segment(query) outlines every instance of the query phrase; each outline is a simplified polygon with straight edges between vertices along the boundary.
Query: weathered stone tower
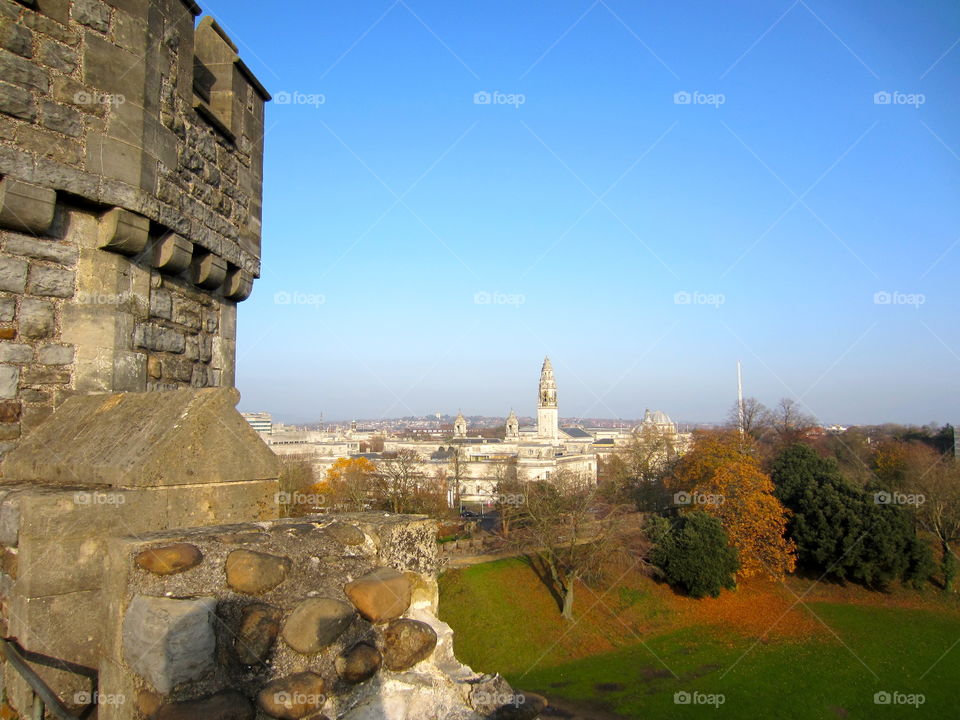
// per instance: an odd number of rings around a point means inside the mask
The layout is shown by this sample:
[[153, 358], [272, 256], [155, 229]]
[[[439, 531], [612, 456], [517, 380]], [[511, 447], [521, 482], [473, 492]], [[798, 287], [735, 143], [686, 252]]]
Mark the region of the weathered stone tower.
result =
[[278, 460], [235, 409], [234, 371], [237, 303], [248, 297], [259, 271], [264, 102], [270, 97], [240, 59], [235, 45], [211, 18], [194, 23], [200, 10], [192, 0], [0, 0], [0, 470], [0, 631], [2, 699], [22, 716], [116, 720], [260, 720], [300, 718], [481, 720], [490, 717], [531, 718], [541, 706], [513, 693], [500, 676], [479, 675], [455, 660], [450, 629], [436, 618], [436, 523], [424, 517], [377, 514], [279, 519]]
[[236, 46], [210, 17], [194, 25], [200, 8], [191, 0], [0, 0], [0, 339], [0, 453], [8, 450], [70, 394], [234, 385], [236, 303], [246, 298], [259, 274], [264, 102], [271, 97], [239, 58]]

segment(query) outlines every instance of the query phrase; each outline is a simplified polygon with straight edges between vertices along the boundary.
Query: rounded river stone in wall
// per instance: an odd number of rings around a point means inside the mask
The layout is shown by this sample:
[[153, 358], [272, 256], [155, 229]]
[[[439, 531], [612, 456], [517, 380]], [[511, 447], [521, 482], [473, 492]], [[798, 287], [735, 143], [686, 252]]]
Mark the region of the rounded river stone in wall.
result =
[[343, 545], [352, 546], [363, 544], [366, 536], [360, 529], [353, 525], [341, 522], [334, 522], [325, 528], [325, 532]]
[[283, 720], [297, 720], [309, 716], [314, 717], [326, 701], [326, 683], [320, 674], [310, 672], [302, 672], [273, 681], [264, 686], [258, 694], [257, 700], [260, 708], [271, 717]]
[[279, 608], [263, 603], [256, 603], [244, 609], [241, 618], [240, 626], [234, 642], [234, 647], [239, 661], [245, 665], [254, 665], [264, 662], [268, 657], [280, 630], [282, 617], [282, 612]]
[[403, 671], [430, 656], [436, 646], [438, 638], [434, 629], [424, 622], [410, 619], [401, 619], [390, 622], [384, 631], [384, 665], [389, 669], [395, 671]]
[[382, 662], [381, 653], [374, 647], [366, 643], [358, 643], [337, 658], [335, 662], [335, 667], [338, 674], [345, 682], [353, 684], [359, 683], [371, 677], [380, 669]]
[[344, 591], [362, 616], [373, 623], [385, 622], [401, 616], [410, 605], [412, 593], [412, 585], [408, 577], [390, 567], [380, 567], [345, 585]]
[[274, 589], [284, 581], [292, 563], [288, 558], [242, 549], [232, 551], [226, 561], [225, 567], [227, 583], [232, 589], [246, 594], [259, 595]]
[[136, 564], [143, 569], [158, 575], [171, 575], [186, 571], [200, 564], [204, 558], [201, 552], [195, 545], [187, 543], [175, 543], [170, 545], [143, 550], [136, 555]]
[[347, 628], [355, 616], [354, 607], [342, 601], [325, 598], [311, 598], [303, 601], [291, 612], [283, 626], [283, 638], [290, 647], [303, 654], [312, 654], [318, 652], [338, 638]]

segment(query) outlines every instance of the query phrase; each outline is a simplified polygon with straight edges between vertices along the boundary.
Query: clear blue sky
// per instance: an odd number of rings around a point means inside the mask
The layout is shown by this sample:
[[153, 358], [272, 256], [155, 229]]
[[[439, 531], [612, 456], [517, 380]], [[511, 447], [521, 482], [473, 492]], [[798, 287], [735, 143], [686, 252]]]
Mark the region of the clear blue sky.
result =
[[[824, 422], [960, 421], [960, 345], [957, 271], [960, 255], [960, 6], [955, 1], [813, 0], [638, 3], [615, 0], [465, 2], [366, 0], [285, 3], [280, 9], [253, 0], [215, 0], [202, 3], [240, 46], [242, 57], [277, 98], [267, 111], [262, 277], [239, 310], [238, 381], [244, 410], [268, 409], [287, 421], [452, 412], [497, 414], [534, 412], [540, 362], [549, 353], [557, 370], [562, 414], [635, 418], [648, 406], [689, 422], [721, 419], [735, 398], [735, 361], [742, 359], [746, 391], [769, 404], [793, 396]], [[502, 93], [488, 104], [474, 103], [478, 92]], [[691, 103], [675, 102], [677, 92], [691, 93]]]

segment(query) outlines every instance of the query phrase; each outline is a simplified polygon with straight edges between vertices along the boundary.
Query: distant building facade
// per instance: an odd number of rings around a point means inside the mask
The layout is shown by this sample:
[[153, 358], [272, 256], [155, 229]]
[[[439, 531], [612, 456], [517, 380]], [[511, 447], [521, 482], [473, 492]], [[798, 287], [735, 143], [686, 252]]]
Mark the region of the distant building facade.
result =
[[273, 424], [272, 415], [267, 412], [255, 412], [251, 413], [241, 413], [244, 418], [258, 433], [268, 434], [272, 434], [273, 430]]
[[349, 426], [327, 431], [309, 431], [275, 427], [271, 436], [263, 438], [278, 455], [293, 456], [311, 463], [318, 479], [340, 458], [363, 456], [375, 461], [382, 456], [369, 448], [373, 441], [382, 442], [382, 453], [390, 454], [404, 450], [413, 451], [420, 457], [418, 471], [424, 478], [441, 478], [448, 483], [450, 503], [473, 509], [489, 509], [496, 504], [499, 480], [515, 474], [519, 481], [550, 481], [559, 472], [566, 472], [596, 483], [599, 458], [627, 447], [634, 437], [647, 436], [654, 432], [666, 438], [681, 453], [689, 442], [689, 435], [678, 432], [676, 426], [664, 412], [647, 410], [641, 423], [633, 427], [617, 428], [587, 428], [560, 425], [557, 382], [551, 360], [545, 357], [540, 374], [535, 427], [522, 427], [514, 409], [506, 417], [503, 439], [471, 435], [469, 423], [462, 411], [458, 411], [450, 436], [429, 438], [406, 438], [368, 428], [361, 428], [353, 421]]

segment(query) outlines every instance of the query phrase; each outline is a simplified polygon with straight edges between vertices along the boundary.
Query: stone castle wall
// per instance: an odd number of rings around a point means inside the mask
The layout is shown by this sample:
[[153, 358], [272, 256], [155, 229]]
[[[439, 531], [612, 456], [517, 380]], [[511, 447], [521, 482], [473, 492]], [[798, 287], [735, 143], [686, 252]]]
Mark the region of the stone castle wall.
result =
[[270, 96], [238, 57], [236, 46], [210, 17], [194, 25], [199, 8], [189, 0], [0, 0], [0, 454], [8, 451], [70, 394], [234, 385], [236, 303], [247, 297], [259, 272], [264, 103]]
[[310, 718], [444, 720], [529, 719], [544, 705], [540, 698], [513, 692], [501, 677], [476, 673], [455, 659], [451, 628], [438, 619], [436, 523], [421, 516], [360, 513], [163, 533], [110, 540], [104, 646], [100, 666], [99, 720], [161, 720]]
[[[235, 408], [234, 374], [237, 303], [248, 297], [259, 274], [264, 104], [270, 96], [245, 66], [228, 36], [190, 0], [0, 0], [0, 632], [18, 642], [32, 668], [71, 709], [107, 720], [251, 720], [332, 716], [354, 720], [467, 720], [532, 718], [543, 703], [519, 704], [502, 678], [475, 674], [454, 658], [450, 628], [436, 619], [435, 524], [421, 517], [374, 514], [281, 520], [278, 460]], [[0, 662], [3, 699], [24, 718], [33, 706], [34, 693], [12, 664]]]

